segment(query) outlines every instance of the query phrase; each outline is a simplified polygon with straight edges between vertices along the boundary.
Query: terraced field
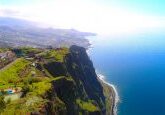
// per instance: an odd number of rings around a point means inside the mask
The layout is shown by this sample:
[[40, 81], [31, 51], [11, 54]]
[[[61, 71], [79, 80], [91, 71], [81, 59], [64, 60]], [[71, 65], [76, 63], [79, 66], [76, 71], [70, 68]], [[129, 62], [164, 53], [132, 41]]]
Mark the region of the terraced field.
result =
[[16, 82], [20, 79], [21, 75], [20, 77], [21, 70], [22, 72], [26, 66], [30, 64], [30, 62], [22, 58], [19, 58], [17, 59], [12, 63], [1, 70], [0, 71], [0, 83], [3, 84], [1, 83], [5, 84], [8, 83], [12, 83]]

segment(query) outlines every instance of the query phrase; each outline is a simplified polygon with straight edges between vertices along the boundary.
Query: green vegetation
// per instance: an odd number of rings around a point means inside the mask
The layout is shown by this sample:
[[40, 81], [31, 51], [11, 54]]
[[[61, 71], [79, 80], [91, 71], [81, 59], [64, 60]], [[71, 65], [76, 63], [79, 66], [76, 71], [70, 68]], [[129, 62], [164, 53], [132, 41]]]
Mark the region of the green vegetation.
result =
[[[63, 76], [59, 76], [61, 77], [53, 78], [43, 78], [39, 80], [27, 80], [23, 87], [23, 92], [26, 92], [26, 96], [18, 100], [12, 101], [8, 104], [6, 106], [3, 113], [2, 114], [4, 113], [4, 115], [7, 114], [11, 115], [13, 114], [24, 115], [29, 113], [30, 115], [30, 112], [37, 112], [43, 108], [49, 100], [44, 98], [43, 98], [48, 91], [51, 90], [51, 81], [55, 80], [59, 80], [65, 77]], [[65, 105], [60, 99], [56, 98], [56, 103], [54, 105], [54, 110], [59, 111], [60, 109], [64, 109], [65, 111]]]
[[19, 49], [25, 54], [34, 53], [35, 54], [43, 52], [42, 51], [42, 49], [40, 49], [29, 47], [23, 47]]
[[54, 49], [40, 53], [37, 55], [42, 56], [47, 59], [53, 59], [53, 61], [63, 62], [63, 60], [67, 53], [68, 55], [69, 51], [68, 48], [61, 48], [54, 50]]
[[51, 87], [51, 83], [49, 81], [45, 80], [41, 81], [43, 82], [32, 83], [29, 87], [30, 89], [29, 90], [29, 94], [32, 95], [41, 95], [46, 93]]
[[[13, 114], [21, 115], [25, 115], [34, 113], [38, 113], [38, 114], [47, 112], [53, 112], [49, 114], [57, 114], [55, 115], [64, 114], [73, 114], [96, 113], [101, 113], [104, 103], [101, 97], [96, 91], [91, 95], [90, 95], [89, 91], [95, 90], [95, 87], [87, 88], [91, 83], [93, 75], [88, 81], [88, 76], [86, 76], [89, 72], [85, 70], [78, 70], [85, 67], [84, 63], [74, 61], [74, 56], [69, 64], [65, 60], [64, 62], [66, 56], [73, 56], [67, 54], [71, 53], [68, 48], [46, 49], [38, 49], [34, 48], [24, 47], [25, 48], [10, 49], [16, 53], [17, 53], [17, 59], [0, 70], [0, 115], [15, 115]], [[94, 98], [98, 95], [98, 99]], [[82, 67], [79, 67], [80, 63]], [[5, 50], [0, 50], [0, 52]], [[105, 90], [108, 92], [108, 89]], [[12, 93], [9, 92], [12, 91]]]
[[[0, 98], [1, 99], [0, 102], [1, 106], [0, 110], [2, 113], [2, 115], [12, 115], [17, 114], [24, 115], [29, 113], [33, 111], [37, 111], [42, 108], [39, 107], [46, 105], [47, 99], [44, 99], [43, 97], [46, 92], [51, 89], [51, 78], [45, 77], [45, 74], [34, 66], [33, 67], [32, 62], [31, 62], [27, 60], [23, 57], [20, 58], [16, 59], [15, 61], [8, 65], [4, 68], [0, 70], [0, 94], [5, 96], [2, 97], [4, 98]], [[8, 88], [12, 88], [19, 89], [20, 92], [21, 90], [21, 93], [11, 94], [13, 95], [8, 95], [6, 91]], [[29, 54], [29, 52], [34, 51], [32, 52], [38, 53], [38, 50], [26, 48], [23, 48], [23, 52]], [[24, 95], [23, 98], [20, 98], [23, 92]], [[4, 106], [2, 105], [3, 103], [4, 105]]]
[[[11, 98], [11, 99], [10, 103], [7, 103], [3, 113], [1, 114], [7, 115], [5, 114], [13, 115], [17, 113], [19, 115], [24, 115], [34, 111], [38, 111], [45, 105], [48, 100], [43, 98], [44, 94], [49, 90], [51, 89], [51, 85], [50, 81], [52, 81], [48, 78], [37, 79], [33, 78], [31, 81], [30, 78], [26, 80], [24, 80], [24, 85], [22, 87], [22, 92], [26, 94], [24, 97], [19, 99], [19, 98], [13, 100], [12, 97], [13, 96], [17, 96], [20, 94], [15, 94], [9, 95]], [[8, 98], [8, 94], [7, 96], [4, 97]]]
[[2, 53], [9, 50], [8, 48], [0, 48], [0, 53]]
[[51, 81], [58, 80], [65, 78], [65, 76], [61, 76], [53, 78], [52, 77]]
[[112, 104], [113, 102], [111, 101], [113, 101], [111, 97], [113, 96], [111, 96], [113, 91], [112, 92], [112, 88], [108, 85], [104, 83], [101, 81], [100, 81], [104, 90], [103, 91], [104, 94], [106, 98], [105, 104], [106, 106], [106, 111], [107, 109], [106, 113], [109, 114], [111, 114], [112, 110], [111, 112]]
[[8, 82], [6, 83], [11, 83], [15, 82], [20, 78], [18, 77], [22, 77], [18, 74], [22, 71], [23, 71], [23, 69], [30, 63], [28, 61], [22, 58], [18, 58], [20, 59], [15, 60], [12, 64], [1, 70], [0, 71], [0, 82], [2, 83], [6, 82], [4, 83]]
[[6, 106], [6, 104], [4, 100], [4, 97], [2, 96], [0, 96], [0, 113], [3, 112]]
[[76, 102], [82, 110], [85, 110], [90, 112], [99, 111], [99, 110], [97, 106], [93, 104], [91, 100], [86, 101], [80, 100], [82, 99], [77, 99]]
[[30, 113], [35, 111], [36, 112], [40, 110], [44, 105], [44, 104], [48, 101], [43, 99], [43, 98], [35, 96], [30, 96], [32, 97], [21, 98], [20, 100], [14, 101], [8, 104], [4, 110], [5, 111], [1, 114], [4, 115], [16, 115], [14, 114], [21, 115], [25, 115], [30, 114]]

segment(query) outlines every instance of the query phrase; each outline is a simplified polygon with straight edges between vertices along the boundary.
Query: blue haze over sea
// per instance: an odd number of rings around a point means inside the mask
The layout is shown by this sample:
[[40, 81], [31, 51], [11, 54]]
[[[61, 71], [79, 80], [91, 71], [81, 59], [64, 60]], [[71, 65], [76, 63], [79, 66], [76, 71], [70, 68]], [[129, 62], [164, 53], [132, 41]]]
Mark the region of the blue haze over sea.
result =
[[139, 34], [128, 36], [117, 37], [107, 36], [102, 36], [92, 37], [88, 38], [92, 41], [93, 48], [89, 50], [90, 59], [91, 58], [97, 71], [105, 76], [106, 81], [115, 85], [118, 91], [120, 98], [120, 102], [118, 105], [118, 115], [165, 115], [165, 34], [157, 33], [142, 33], [144, 34]]

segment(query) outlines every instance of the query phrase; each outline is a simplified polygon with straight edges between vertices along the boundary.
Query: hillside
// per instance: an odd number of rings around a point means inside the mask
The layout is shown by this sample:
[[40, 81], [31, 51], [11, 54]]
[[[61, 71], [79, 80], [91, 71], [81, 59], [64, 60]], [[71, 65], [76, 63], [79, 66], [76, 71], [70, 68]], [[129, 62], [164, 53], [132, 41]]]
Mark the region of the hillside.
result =
[[44, 49], [24, 47], [25, 48], [9, 49], [1, 50], [3, 53], [9, 50], [13, 52], [17, 57], [13, 59], [13, 61], [3, 67], [0, 71], [0, 113], [3, 115], [11, 115], [15, 114], [20, 115], [28, 115], [26, 114], [39, 115], [45, 114], [52, 115], [113, 115], [113, 104], [114, 100], [113, 93], [112, 89], [107, 85], [99, 81], [92, 63], [89, 58], [86, 52], [85, 48], [80, 47], [76, 46], [72, 46], [68, 49], [69, 48]]
[[45, 48], [49, 46], [47, 45], [54, 47], [69, 47], [72, 45], [78, 45], [87, 48], [91, 45], [90, 44], [89, 42], [85, 37], [94, 35], [96, 34], [86, 32], [82, 32], [72, 29], [58, 29], [52, 28], [48, 26], [42, 27], [42, 24], [32, 22], [25, 20], [13, 18], [4, 17], [0, 17], [0, 47], [13, 47], [28, 46], [32, 47]]

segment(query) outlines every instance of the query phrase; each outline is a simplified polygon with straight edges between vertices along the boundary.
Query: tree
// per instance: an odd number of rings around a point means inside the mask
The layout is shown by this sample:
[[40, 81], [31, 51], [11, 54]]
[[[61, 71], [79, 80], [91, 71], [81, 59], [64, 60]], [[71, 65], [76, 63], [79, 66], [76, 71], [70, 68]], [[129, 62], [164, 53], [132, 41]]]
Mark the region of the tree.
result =
[[6, 108], [6, 104], [4, 100], [4, 96], [0, 96], [0, 113], [4, 111], [3, 110]]

